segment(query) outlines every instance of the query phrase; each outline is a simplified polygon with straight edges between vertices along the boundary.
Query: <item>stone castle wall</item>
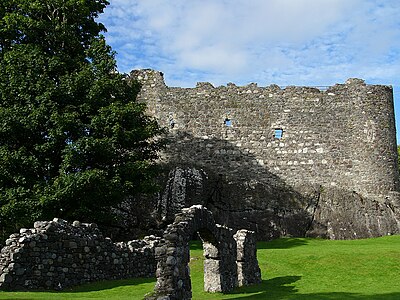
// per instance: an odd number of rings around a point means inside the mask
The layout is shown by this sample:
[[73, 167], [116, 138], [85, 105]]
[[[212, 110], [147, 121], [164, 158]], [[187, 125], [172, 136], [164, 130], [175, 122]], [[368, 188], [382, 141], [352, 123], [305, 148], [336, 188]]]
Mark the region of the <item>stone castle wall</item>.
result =
[[[324, 90], [308, 87], [287, 87], [283, 89], [275, 85], [260, 87], [255, 84], [240, 87], [233, 84], [214, 88], [210, 83], [198, 83], [195, 88], [166, 87], [161, 72], [150, 70], [131, 71], [130, 77], [139, 81], [143, 85], [138, 99], [147, 104], [149, 113], [156, 117], [161, 125], [169, 129], [167, 136], [169, 142], [163, 158], [171, 170], [188, 170], [178, 173], [173, 171], [175, 178], [169, 179], [161, 202], [174, 213], [173, 207], [182, 207], [194, 204], [202, 204], [212, 209], [218, 222], [234, 228], [246, 228], [256, 231], [259, 238], [272, 238], [288, 234], [301, 236], [318, 227], [323, 236], [347, 238], [375, 236], [399, 232], [399, 176], [397, 168], [397, 158], [392, 87], [379, 85], [366, 85], [361, 79], [350, 79], [343, 84], [337, 84]], [[350, 219], [334, 220], [339, 212], [346, 210], [355, 211], [360, 207], [358, 198], [363, 204], [359, 213], [363, 217], [355, 227]], [[189, 174], [203, 173], [199, 181]], [[183, 192], [171, 187], [187, 187]], [[198, 192], [196, 186], [200, 186], [202, 191]], [[342, 203], [332, 207], [331, 203]]]
[[[399, 182], [397, 164], [392, 87], [366, 84], [361, 80], [351, 79], [344, 84], [338, 84], [322, 91], [315, 88], [301, 87], [288, 87], [282, 89], [275, 85], [267, 87], [259, 87], [255, 84], [239, 87], [232, 84], [215, 88], [210, 83], [199, 83], [196, 88], [173, 88], [165, 86], [162, 76], [158, 71], [143, 70], [135, 75], [143, 84], [141, 98], [148, 103], [150, 112], [156, 116], [162, 126], [170, 128], [170, 146], [171, 150], [169, 160], [182, 161], [202, 167], [209, 167], [223, 174], [229, 173], [233, 174], [244, 171], [241, 165], [242, 156], [250, 156], [254, 159], [253, 163], [266, 169], [292, 185], [301, 184], [305, 182], [321, 184], [325, 186], [337, 186], [366, 195], [382, 196], [399, 189]], [[228, 161], [236, 162], [237, 168], [225, 169], [221, 161]], [[183, 150], [178, 146], [189, 139], [196, 140]], [[282, 139], [275, 138], [275, 129], [283, 129]], [[231, 126], [223, 123], [228, 118]]]
[[76, 221], [72, 224], [60, 219], [55, 219], [49, 222], [35, 222], [33, 229], [21, 229], [19, 234], [13, 234], [6, 241], [6, 245], [0, 252], [0, 288], [16, 290], [33, 289], [63, 289], [67, 287], [93, 281], [140, 277], [155, 277], [156, 263], [154, 256], [154, 250], [161, 238], [148, 237], [143, 240], [136, 240], [127, 242], [113, 243], [111, 239], [104, 237], [95, 224], [87, 224]]

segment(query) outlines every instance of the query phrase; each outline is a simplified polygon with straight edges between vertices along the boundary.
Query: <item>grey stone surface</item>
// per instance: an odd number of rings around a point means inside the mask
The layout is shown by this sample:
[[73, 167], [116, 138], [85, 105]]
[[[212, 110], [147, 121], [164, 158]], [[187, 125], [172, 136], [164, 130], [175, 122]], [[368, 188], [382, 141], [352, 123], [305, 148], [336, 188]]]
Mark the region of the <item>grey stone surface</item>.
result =
[[[131, 78], [140, 80], [142, 87], [138, 100], [147, 103], [149, 113], [155, 116], [161, 125], [169, 129], [167, 134], [168, 146], [161, 159], [169, 173], [163, 183], [165, 188], [158, 198], [158, 219], [168, 222], [179, 209], [195, 204], [203, 204], [212, 211], [217, 222], [235, 229], [246, 228], [255, 231], [258, 239], [271, 239], [281, 236], [298, 236], [313, 235], [347, 239], [368, 236], [378, 236], [399, 232], [400, 217], [398, 208], [400, 203], [392, 87], [380, 85], [368, 85], [359, 79], [350, 79], [343, 84], [337, 84], [324, 90], [308, 87], [287, 87], [282, 89], [275, 85], [260, 87], [255, 84], [244, 86], [228, 85], [214, 88], [210, 83], [200, 83], [194, 88], [179, 88], [165, 86], [162, 73], [151, 70], [138, 70], [131, 73]], [[363, 199], [363, 217], [354, 219], [357, 208], [351, 193]], [[277, 139], [276, 130], [282, 132], [282, 137]], [[340, 214], [350, 209], [353, 213]], [[383, 215], [385, 226], [376, 226], [382, 223]]]
[[320, 237], [333, 239], [368, 238], [380, 235], [390, 235], [399, 233], [399, 224], [393, 221], [399, 220], [398, 214], [400, 207], [395, 205], [398, 202], [392, 200], [390, 193], [385, 199], [373, 198], [364, 199], [359, 193], [330, 188], [321, 191], [319, 201], [314, 214], [315, 218], [310, 229], [307, 233], [308, 236], [315, 237]]
[[258, 264], [256, 253], [257, 249], [255, 236], [253, 232], [246, 230], [240, 230], [233, 236], [236, 241], [237, 249], [237, 262], [238, 282], [238, 286], [243, 286], [262, 282], [261, 281], [261, 271]]
[[19, 234], [11, 235], [6, 246], [1, 249], [0, 256], [0, 288], [13, 290], [44, 289], [60, 289], [92, 281], [138, 277], [154, 277], [156, 269], [156, 262], [154, 252], [156, 246], [161, 239], [150, 235], [143, 240], [137, 240], [126, 242], [114, 243], [108, 238], [104, 237], [95, 224], [87, 224], [76, 221], [71, 224], [61, 219], [56, 219], [49, 222], [35, 222], [33, 229], [21, 229]]
[[145, 299], [173, 299], [186, 300], [192, 298], [190, 274], [188, 264], [190, 259], [189, 250], [189, 242], [197, 231], [203, 243], [204, 258], [204, 290], [208, 292], [230, 292], [237, 286], [253, 284], [261, 282], [261, 275], [256, 256], [256, 247], [254, 233], [244, 229], [236, 233], [230, 228], [216, 224], [211, 212], [201, 205], [196, 205], [182, 209], [181, 213], [177, 214], [174, 222], [168, 226], [163, 235], [163, 242], [159, 244], [155, 250], [157, 262], [157, 282], [153, 294]]

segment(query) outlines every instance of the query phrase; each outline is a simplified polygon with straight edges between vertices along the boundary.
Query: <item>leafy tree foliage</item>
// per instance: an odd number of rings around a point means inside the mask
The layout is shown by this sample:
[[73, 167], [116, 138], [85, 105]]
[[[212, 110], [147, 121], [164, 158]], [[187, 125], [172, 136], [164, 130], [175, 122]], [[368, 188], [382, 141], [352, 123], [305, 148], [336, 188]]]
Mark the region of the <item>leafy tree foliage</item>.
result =
[[106, 28], [95, 20], [109, 2], [105, 0], [1, 0], [0, 8], [0, 225], [4, 235], [20, 227], [31, 225], [34, 220], [57, 217], [109, 223], [112, 219], [111, 207], [137, 194], [151, 190], [157, 152], [162, 145], [157, 137], [162, 131], [155, 121], [144, 114], [145, 106], [135, 101], [138, 90], [138, 84], [128, 84], [123, 75], [117, 73], [114, 54], [100, 33]]

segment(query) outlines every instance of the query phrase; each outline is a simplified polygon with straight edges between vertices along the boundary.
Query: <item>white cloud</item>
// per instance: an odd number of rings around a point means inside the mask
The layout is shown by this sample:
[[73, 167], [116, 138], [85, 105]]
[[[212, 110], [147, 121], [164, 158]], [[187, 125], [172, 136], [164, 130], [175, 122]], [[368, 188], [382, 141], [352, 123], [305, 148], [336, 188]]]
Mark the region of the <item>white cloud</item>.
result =
[[371, 83], [393, 84], [395, 88], [395, 98], [400, 91], [400, 17], [400, 1], [396, 0], [189, 0], [113, 0], [100, 19], [108, 29], [107, 40], [118, 53], [117, 58], [120, 71], [127, 72], [136, 68], [152, 68], [164, 72], [167, 84], [173, 86], [194, 86], [197, 81], [208, 81], [218, 85], [234, 82], [238, 84], [257, 82], [261, 85], [276, 83], [282, 85], [329, 85], [339, 82], [343, 82], [350, 77], [364, 78]]
[[[179, 84], [179, 73], [183, 84], [189, 83], [186, 74], [188, 70], [199, 75], [200, 79], [206, 75], [216, 80], [218, 84], [229, 81], [246, 81], [250, 78], [267, 78], [281, 81], [288, 80], [295, 84], [311, 80], [310, 84], [323, 79], [330, 83], [331, 78], [344, 80], [358, 70], [370, 66], [374, 74], [380, 74], [376, 70], [379, 66], [386, 67], [384, 63], [390, 52], [400, 47], [400, 28], [398, 19], [400, 4], [396, 1], [330, 0], [233, 0], [229, 1], [199, 0], [183, 1], [143, 0], [139, 1], [113, 0], [102, 19], [109, 31], [106, 36], [109, 42], [118, 52], [118, 62], [121, 70], [126, 72], [135, 67], [148, 67], [163, 70], [167, 79], [174, 74], [174, 82]], [[397, 56], [391, 61], [398, 62]]]

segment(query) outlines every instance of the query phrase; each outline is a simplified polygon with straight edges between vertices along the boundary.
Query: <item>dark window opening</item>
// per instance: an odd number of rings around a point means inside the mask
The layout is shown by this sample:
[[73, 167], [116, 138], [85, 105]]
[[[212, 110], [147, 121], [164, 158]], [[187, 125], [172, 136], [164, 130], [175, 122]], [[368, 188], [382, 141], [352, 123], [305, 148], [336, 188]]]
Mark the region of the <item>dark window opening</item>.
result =
[[229, 127], [233, 126], [232, 125], [232, 121], [228, 118], [227, 117], [224, 121], [224, 124]]
[[283, 135], [283, 129], [279, 128], [276, 128], [275, 130], [274, 137], [278, 139], [282, 139]]

